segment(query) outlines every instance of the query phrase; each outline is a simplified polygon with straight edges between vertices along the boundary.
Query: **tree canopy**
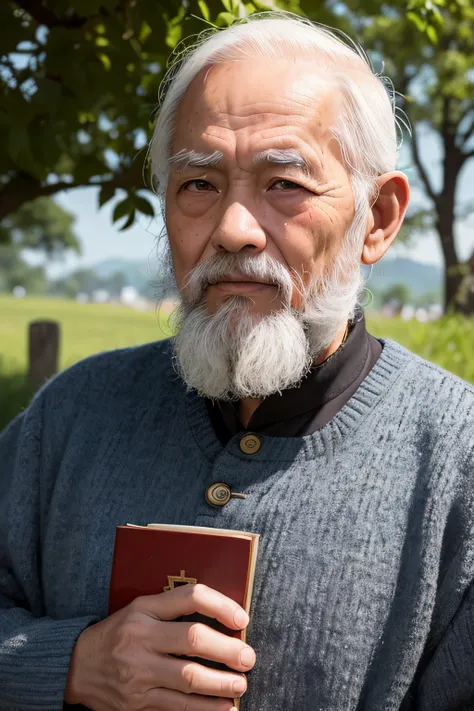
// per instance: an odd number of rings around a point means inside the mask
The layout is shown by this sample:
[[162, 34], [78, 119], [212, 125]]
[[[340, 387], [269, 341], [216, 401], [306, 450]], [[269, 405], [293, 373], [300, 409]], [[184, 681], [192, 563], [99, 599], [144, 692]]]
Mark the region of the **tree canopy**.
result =
[[[304, 14], [317, 21], [343, 29], [386, 62], [386, 70], [405, 97], [404, 105], [414, 124], [413, 156], [429, 202], [412, 217], [412, 228], [433, 224], [439, 233], [448, 267], [469, 269], [469, 265], [460, 265], [454, 246], [454, 193], [461, 170], [473, 154], [474, 114], [473, 80], [474, 64], [474, 11], [469, 0], [399, 0], [381, 5], [377, 0], [323, 0], [315, 5], [314, 0], [164, 0], [79, 0], [73, 3], [62, 0], [6, 0], [0, 6], [0, 220], [15, 212], [26, 202], [80, 186], [98, 186], [101, 205], [120, 194], [121, 199], [114, 208], [113, 220], [122, 220], [122, 230], [132, 225], [138, 213], [153, 216], [155, 204], [144, 182], [146, 149], [153, 125], [159, 86], [172, 48], [209, 26], [224, 27], [256, 11], [280, 8]], [[420, 154], [417, 128], [426, 126], [441, 137], [445, 151], [443, 188], [435, 191]], [[451, 291], [460, 288], [460, 271], [447, 286]]]
[[75, 218], [63, 209], [49, 197], [41, 197], [29, 202], [23, 203], [19, 209], [4, 218], [0, 226], [0, 245], [13, 245], [17, 250], [30, 249], [40, 250], [48, 257], [60, 256], [65, 250], [72, 250], [80, 254], [80, 245], [73, 228]]
[[[408, 143], [412, 163], [416, 168], [425, 199], [411, 210], [404, 229], [413, 231], [433, 229], [438, 235], [446, 267], [444, 286], [446, 306], [470, 313], [474, 313], [474, 253], [465, 263], [461, 262], [455, 236], [456, 220], [461, 221], [474, 212], [474, 198], [461, 202], [458, 192], [462, 175], [470, 161], [474, 160], [474, 8], [468, 0], [456, 3], [446, 0], [431, 8], [434, 13], [431, 26], [427, 28], [423, 14], [413, 15], [411, 10], [406, 14], [405, 2], [392, 2], [389, 13], [382, 13], [376, 7], [364, 17], [358, 11], [358, 2], [347, 0], [346, 4], [352, 25], [363, 44], [372, 50], [372, 56], [384, 58], [385, 72], [391, 78], [400, 94], [400, 103], [410, 118], [412, 135]], [[440, 180], [431, 173], [422, 146], [427, 136], [439, 147], [441, 152]]]

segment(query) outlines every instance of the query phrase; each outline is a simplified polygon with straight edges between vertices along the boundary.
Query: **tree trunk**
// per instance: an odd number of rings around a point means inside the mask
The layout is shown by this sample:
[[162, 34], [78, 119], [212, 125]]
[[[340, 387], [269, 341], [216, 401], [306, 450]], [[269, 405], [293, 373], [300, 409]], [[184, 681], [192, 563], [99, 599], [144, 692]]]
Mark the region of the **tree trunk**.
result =
[[452, 264], [448, 266], [445, 262], [444, 279], [444, 307], [445, 313], [459, 310], [458, 309], [458, 304], [457, 297], [462, 281], [462, 275], [460, 274], [461, 264]]
[[471, 316], [474, 315], [474, 253], [469, 257], [471, 258], [461, 265], [461, 281], [459, 285], [456, 297], [456, 303], [455, 310], [467, 316]]
[[443, 253], [445, 266], [444, 273], [444, 306], [445, 312], [457, 312], [471, 317], [474, 313], [474, 254], [467, 262], [463, 263], [458, 259], [454, 241], [454, 206], [451, 213], [448, 200], [443, 206], [442, 214], [438, 214], [436, 225]]
[[27, 377], [27, 383], [36, 389], [40, 387], [51, 377], [57, 373], [60, 337], [60, 327], [58, 323], [54, 321], [37, 321], [29, 323], [29, 365]]
[[474, 256], [467, 263], [461, 263], [457, 253], [454, 237], [455, 207], [455, 194], [459, 176], [465, 161], [466, 157], [456, 143], [457, 127], [453, 122], [450, 114], [452, 99], [445, 98], [443, 108], [443, 119], [440, 132], [444, 148], [443, 169], [443, 185], [440, 193], [433, 195], [436, 213], [436, 227], [439, 237], [445, 263], [444, 280], [444, 302], [445, 312], [456, 312], [471, 316], [474, 312]]
[[453, 220], [446, 205], [443, 204], [442, 213], [438, 215], [436, 222], [436, 227], [439, 237], [444, 259], [444, 277], [443, 281], [444, 295], [444, 308], [445, 312], [456, 310], [457, 305], [456, 298], [462, 280], [461, 265], [458, 259], [454, 243], [453, 224]]

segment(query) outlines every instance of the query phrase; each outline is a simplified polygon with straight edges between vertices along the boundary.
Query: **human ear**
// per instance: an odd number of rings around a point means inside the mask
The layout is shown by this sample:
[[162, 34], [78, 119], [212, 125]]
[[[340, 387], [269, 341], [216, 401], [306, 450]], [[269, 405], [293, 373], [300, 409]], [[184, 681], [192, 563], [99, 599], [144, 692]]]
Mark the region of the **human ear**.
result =
[[369, 265], [373, 264], [381, 259], [395, 239], [401, 227], [410, 198], [410, 189], [407, 177], [399, 171], [393, 171], [378, 177], [376, 198], [371, 208], [371, 213], [369, 221], [369, 231], [366, 235], [362, 251], [361, 260], [363, 264]]

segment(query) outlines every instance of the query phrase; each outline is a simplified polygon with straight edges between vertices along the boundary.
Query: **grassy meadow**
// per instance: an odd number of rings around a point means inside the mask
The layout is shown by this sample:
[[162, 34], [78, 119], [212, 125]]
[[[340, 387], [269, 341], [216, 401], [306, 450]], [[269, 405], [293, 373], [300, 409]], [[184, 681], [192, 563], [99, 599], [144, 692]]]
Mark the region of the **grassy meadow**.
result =
[[168, 313], [164, 307], [152, 312], [138, 312], [128, 308], [111, 305], [81, 304], [72, 301], [41, 298], [16, 299], [7, 295], [0, 294], [0, 430], [22, 409], [27, 406], [32, 394], [25, 382], [28, 356], [27, 332], [29, 322], [36, 320], [55, 320], [61, 324], [61, 336], [59, 366], [61, 370], [90, 355], [101, 351], [142, 344], [166, 337], [169, 332], [167, 327]]
[[[169, 334], [168, 324], [168, 312], [164, 306], [150, 312], [138, 312], [128, 308], [113, 305], [79, 304], [72, 301], [34, 298], [16, 299], [7, 295], [0, 295], [0, 430], [23, 408], [28, 404], [31, 394], [25, 384], [25, 373], [27, 365], [27, 329], [29, 321], [51, 319], [61, 323], [60, 369], [63, 369], [96, 352], [145, 343], [164, 338]], [[453, 372], [474, 384], [474, 320], [455, 317], [446, 317], [435, 323], [421, 324], [415, 321], [403, 322], [398, 319], [381, 319], [368, 315], [368, 327], [370, 332], [379, 337], [392, 338], [411, 350]]]

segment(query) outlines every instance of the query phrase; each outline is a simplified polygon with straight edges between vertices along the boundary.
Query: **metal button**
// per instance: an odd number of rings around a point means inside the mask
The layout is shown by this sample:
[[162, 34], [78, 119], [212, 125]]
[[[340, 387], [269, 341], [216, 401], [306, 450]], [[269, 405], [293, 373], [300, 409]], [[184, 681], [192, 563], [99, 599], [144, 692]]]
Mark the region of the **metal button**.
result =
[[205, 493], [206, 502], [210, 505], [216, 507], [224, 506], [229, 502], [230, 498], [243, 499], [247, 499], [247, 494], [239, 492], [232, 492], [229, 485], [221, 482], [209, 486]]
[[246, 434], [240, 441], [240, 448], [243, 453], [248, 454], [254, 454], [259, 451], [261, 445], [261, 441], [256, 435], [252, 434]]
[[206, 491], [205, 496], [207, 503], [214, 507], [218, 507], [226, 505], [229, 501], [231, 497], [231, 489], [227, 484], [223, 483], [215, 483], [208, 487]]

